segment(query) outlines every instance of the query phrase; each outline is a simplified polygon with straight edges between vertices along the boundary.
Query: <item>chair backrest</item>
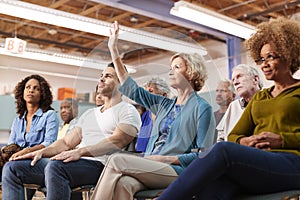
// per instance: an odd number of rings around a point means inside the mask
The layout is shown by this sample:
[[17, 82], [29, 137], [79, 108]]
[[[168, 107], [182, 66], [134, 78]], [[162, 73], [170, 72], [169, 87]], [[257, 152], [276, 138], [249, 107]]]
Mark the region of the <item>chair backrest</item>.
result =
[[[72, 192], [81, 192], [82, 194], [82, 199], [85, 200], [90, 200], [92, 192], [95, 187], [95, 185], [81, 185], [83, 186], [79, 186], [72, 189]], [[28, 198], [27, 193], [27, 189], [32, 189], [43, 193], [46, 198], [46, 195], [47, 191], [46, 187], [41, 187], [40, 185], [34, 184], [23, 184], [25, 196], [25, 200], [29, 199]]]
[[152, 199], [157, 197], [160, 196], [164, 189], [154, 189], [150, 190], [143, 190], [138, 192], [133, 196], [136, 198], [148, 199]]
[[239, 195], [238, 197], [234, 198], [234, 200], [296, 200], [300, 199], [300, 190], [290, 190], [288, 191], [284, 191], [275, 193], [265, 194], [256, 194], [258, 195], [250, 194], [246, 195], [246, 194]]

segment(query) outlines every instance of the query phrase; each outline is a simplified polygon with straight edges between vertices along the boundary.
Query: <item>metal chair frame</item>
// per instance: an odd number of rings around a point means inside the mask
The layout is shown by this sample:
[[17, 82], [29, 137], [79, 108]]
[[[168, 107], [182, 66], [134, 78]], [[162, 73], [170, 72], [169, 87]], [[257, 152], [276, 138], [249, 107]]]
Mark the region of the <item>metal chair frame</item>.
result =
[[[82, 194], [83, 200], [90, 200], [93, 190], [95, 186], [96, 185], [82, 185], [84, 186], [79, 186], [72, 189], [72, 192], [81, 192]], [[46, 187], [43, 187], [39, 185], [35, 184], [23, 184], [24, 190], [24, 192], [25, 200], [28, 200], [27, 193], [27, 189], [31, 189], [42, 192], [45, 196], [46, 197], [47, 190]]]

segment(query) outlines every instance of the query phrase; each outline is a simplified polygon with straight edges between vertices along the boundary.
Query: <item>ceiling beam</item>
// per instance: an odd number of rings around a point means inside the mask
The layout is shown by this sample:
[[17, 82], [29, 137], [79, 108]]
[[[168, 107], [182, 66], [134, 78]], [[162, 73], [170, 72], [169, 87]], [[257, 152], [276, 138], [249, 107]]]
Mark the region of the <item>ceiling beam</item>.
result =
[[[32, 4], [19, 1], [0, 0], [0, 13], [8, 15], [49, 24], [86, 32], [98, 35], [109, 36], [109, 30], [111, 27], [111, 23], [87, 17], [66, 12]], [[120, 40], [123, 40], [154, 47], [170, 51], [177, 52], [192, 53], [196, 52], [203, 55], [208, 54], [205, 48], [198, 44], [186, 42], [180, 40], [159, 35], [148, 32], [135, 29], [123, 26], [120, 26], [120, 31], [119, 36]]]
[[170, 12], [171, 9], [174, 5], [175, 0], [90, 0], [92, 1], [103, 4], [120, 9], [128, 11], [134, 13], [138, 13], [142, 15], [162, 21], [177, 25], [180, 24], [180, 26], [193, 30], [216, 36], [225, 40], [229, 36], [226, 34], [221, 32], [184, 19], [171, 15]]

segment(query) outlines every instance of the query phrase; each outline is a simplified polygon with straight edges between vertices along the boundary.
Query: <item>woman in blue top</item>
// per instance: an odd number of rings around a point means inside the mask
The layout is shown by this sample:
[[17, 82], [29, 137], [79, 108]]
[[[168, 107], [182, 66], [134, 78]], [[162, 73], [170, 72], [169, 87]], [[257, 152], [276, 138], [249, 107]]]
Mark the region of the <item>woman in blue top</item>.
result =
[[119, 27], [117, 22], [115, 22], [109, 40], [109, 47], [114, 65], [116, 69], [117, 74], [122, 85], [119, 89], [122, 93], [139, 104], [147, 108], [156, 116], [151, 135], [145, 154], [144, 158], [138, 156], [126, 154], [115, 154], [110, 157], [100, 178], [93, 194], [92, 199], [103, 200], [119, 200], [124, 199], [128, 200], [132, 199], [135, 192], [148, 188], [164, 188], [177, 178], [178, 174], [198, 155], [198, 150], [207, 148], [213, 144], [215, 124], [212, 108], [205, 100], [200, 97], [197, 93], [202, 87], [207, 77], [207, 72], [205, 67], [203, 58], [197, 54], [177, 54], [172, 57], [169, 75], [170, 81], [170, 86], [177, 90], [178, 96], [172, 99], [159, 95], [152, 94], [141, 87], [129, 76], [119, 56], [117, 45]]
[[45, 79], [39, 75], [30, 75], [18, 83], [14, 90], [15, 98], [17, 106], [16, 108], [16, 112], [19, 116], [15, 118], [12, 125], [11, 132], [8, 144], [18, 144], [22, 149], [22, 150], [12, 155], [10, 159], [17, 157], [22, 155], [48, 146], [56, 140], [58, 132], [59, 122], [56, 113], [51, 106], [53, 97], [51, 92], [49, 83]]

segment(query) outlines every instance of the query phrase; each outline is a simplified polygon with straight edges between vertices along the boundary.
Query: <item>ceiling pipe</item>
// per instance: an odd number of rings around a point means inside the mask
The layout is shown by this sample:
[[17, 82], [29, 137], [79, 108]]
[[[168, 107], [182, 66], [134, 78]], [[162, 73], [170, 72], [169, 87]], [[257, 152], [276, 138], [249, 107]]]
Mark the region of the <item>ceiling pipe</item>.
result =
[[297, 5], [300, 4], [300, 0], [296, 0], [298, 1], [287, 3], [286, 3], [283, 5], [278, 6], [268, 9], [265, 10], [261, 12], [252, 13], [248, 13], [247, 15], [247, 13], [237, 19], [241, 20], [245, 20], [258, 16], [264, 15], [269, 13], [287, 9]]
[[[79, 31], [86, 32], [98, 35], [109, 36], [109, 31], [111, 27], [112, 23], [66, 12], [37, 5], [20, 1], [0, 0], [0, 13], [43, 23], [45, 23], [72, 29]], [[122, 40], [128, 41], [144, 45], [158, 48], [174, 52], [192, 53], [196, 52], [202, 55], [206, 55], [207, 53], [206, 49], [202, 46], [200, 44], [188, 42], [156, 34], [149, 32], [136, 29], [120, 25], [119, 37], [121, 41]]]
[[229, 35], [225, 33], [203, 26], [191, 21], [180, 18], [176, 16], [171, 15], [170, 12], [171, 9], [174, 5], [175, 0], [90, 0], [92, 1], [113, 7], [142, 15], [159, 20], [173, 24], [177, 25], [178, 24], [183, 27], [200, 32], [215, 36], [221, 38], [221, 40], [225, 40]]

